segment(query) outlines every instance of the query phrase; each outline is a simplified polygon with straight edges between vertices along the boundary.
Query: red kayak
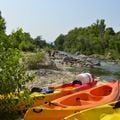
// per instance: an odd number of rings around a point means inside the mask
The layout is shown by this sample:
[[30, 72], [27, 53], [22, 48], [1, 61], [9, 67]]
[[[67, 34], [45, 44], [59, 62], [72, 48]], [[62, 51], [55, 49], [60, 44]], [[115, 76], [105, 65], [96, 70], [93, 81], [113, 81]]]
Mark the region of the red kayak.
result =
[[70, 83], [59, 86], [54, 88], [56, 90], [63, 91], [61, 92], [65, 91], [69, 91], [73, 93], [79, 91], [88, 89], [96, 85], [97, 81], [96, 80], [92, 80], [94, 81], [90, 83], [86, 83], [81, 85], [77, 83], [77, 84]]

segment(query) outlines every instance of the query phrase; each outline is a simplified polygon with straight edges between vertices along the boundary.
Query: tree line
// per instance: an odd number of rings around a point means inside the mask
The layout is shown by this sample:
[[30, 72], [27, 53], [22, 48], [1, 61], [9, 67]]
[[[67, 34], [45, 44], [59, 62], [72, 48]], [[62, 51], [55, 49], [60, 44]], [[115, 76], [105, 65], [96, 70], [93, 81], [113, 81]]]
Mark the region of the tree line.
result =
[[81, 27], [77, 28], [77, 27], [72, 30], [69, 31], [66, 35], [62, 34], [59, 35], [54, 42], [55, 46], [56, 49], [59, 50], [65, 51], [67, 52], [74, 53], [78, 52], [82, 54], [88, 54], [86, 55], [97, 54], [104, 55], [109, 53], [111, 54], [113, 58], [120, 58], [119, 56], [120, 54], [120, 31], [116, 33], [112, 27], [106, 27], [105, 20], [103, 19], [100, 20], [97, 20], [96, 22], [89, 26], [85, 27]]
[[17, 30], [12, 32], [11, 34], [7, 35], [6, 32], [6, 24], [5, 20], [1, 15], [1, 11], [0, 14], [0, 41], [4, 40], [2, 39], [6, 40], [3, 42], [9, 42], [9, 48], [11, 45], [11, 47], [19, 49], [17, 50], [26, 51], [33, 51], [37, 49], [41, 49], [47, 47], [51, 48], [52, 46], [53, 45], [48, 43], [44, 40], [43, 40], [41, 36], [37, 36], [36, 38], [32, 38], [30, 34], [31, 33], [24, 32], [22, 28], [18, 28]]
[[115, 59], [119, 59], [120, 53], [120, 31], [116, 32], [114, 30], [112, 27], [107, 27], [104, 19], [97, 20], [97, 21], [89, 26], [85, 27], [76, 27], [68, 32], [67, 34], [61, 34], [57, 37], [53, 43], [47, 43], [45, 39], [44, 41], [41, 36], [37, 36], [36, 38], [32, 38], [30, 34], [26, 32], [24, 32], [22, 28], [17, 29], [17, 30], [12, 32], [10, 35], [6, 35], [6, 24], [5, 19], [1, 16], [1, 12], [0, 14], [0, 40], [4, 39], [5, 43], [7, 42], [9, 43], [9, 47], [11, 46], [14, 48], [16, 48], [21, 51], [34, 51], [38, 49], [48, 48], [49, 49], [55, 49], [67, 52], [74, 53], [79, 52], [79, 53], [88, 55], [95, 54], [102, 55], [111, 54], [112, 58]]

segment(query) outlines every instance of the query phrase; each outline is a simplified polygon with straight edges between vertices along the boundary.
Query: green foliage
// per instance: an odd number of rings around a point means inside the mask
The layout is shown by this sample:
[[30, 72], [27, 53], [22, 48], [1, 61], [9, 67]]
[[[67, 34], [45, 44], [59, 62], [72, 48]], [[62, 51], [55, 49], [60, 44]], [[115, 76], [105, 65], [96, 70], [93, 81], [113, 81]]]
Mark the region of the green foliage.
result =
[[23, 117], [25, 111], [31, 106], [32, 106], [33, 102], [33, 100], [34, 99], [30, 98], [28, 91], [23, 92], [25, 93], [16, 94], [12, 93], [2, 96], [4, 95], [0, 96], [0, 107], [1, 105], [0, 110], [0, 118], [3, 120], [15, 120], [19, 117]]
[[61, 50], [72, 53], [80, 52], [80, 53], [89, 55], [94, 54], [98, 54], [103, 55], [108, 53], [112, 50], [113, 51], [114, 49], [114, 52], [112, 52], [115, 59], [118, 58], [119, 58], [120, 52], [120, 32], [115, 33], [115, 32], [112, 27], [108, 27], [106, 28], [105, 20], [101, 19], [102, 20], [97, 20], [96, 23], [94, 23], [91, 25], [87, 27], [81, 28], [83, 27], [78, 28], [74, 28], [74, 29], [69, 31], [68, 34], [64, 35], [59, 35], [56, 39], [54, 43], [56, 48], [59, 50]]
[[52, 51], [52, 48], [48, 47], [47, 45], [44, 49], [44, 50], [47, 54], [49, 51]]
[[0, 14], [0, 34], [5, 33], [6, 26], [4, 25], [6, 24], [4, 19], [1, 15], [1, 11]]
[[[7, 114], [3, 119], [7, 120], [7, 116], [9, 120], [14, 120], [13, 118], [17, 115], [18, 115], [16, 110], [14, 108], [16, 107], [17, 103], [15, 103], [15, 99], [7, 96], [12, 93], [16, 93], [16, 97], [17, 97], [20, 90], [22, 90], [22, 85], [23, 85], [30, 80], [32, 80], [33, 77], [25, 74], [25, 72], [24, 68], [19, 62], [20, 54], [18, 50], [17, 49], [9, 48], [5, 49], [7, 48], [3, 47], [3, 44], [0, 44], [0, 75], [0, 94], [5, 96], [4, 97], [1, 101], [0, 99], [0, 106], [2, 106], [5, 108], [1, 109], [0, 110], [0, 116], [4, 114]], [[18, 99], [19, 102], [22, 99]], [[27, 101], [27, 98], [23, 98], [26, 99]], [[17, 110], [19, 110], [18, 108]], [[1, 116], [0, 118], [2, 118]]]
[[120, 58], [118, 51], [117, 53], [115, 49], [110, 49], [112, 50], [109, 50], [110, 55], [110, 59], [115, 60], [119, 58]]
[[60, 34], [62, 35], [59, 35], [55, 41], [56, 50], [57, 49], [62, 51], [63, 50], [64, 42], [64, 35]]
[[23, 29], [22, 28], [18, 28], [20, 29], [16, 29], [18, 30], [14, 32], [9, 36], [9, 39], [12, 43], [14, 48], [17, 48], [22, 51], [34, 51], [34, 50], [43, 48], [47, 46], [51, 46], [48, 44], [47, 44], [45, 40], [42, 40], [41, 36], [38, 36], [34, 39], [31, 37], [29, 33], [23, 32]]
[[45, 40], [42, 40], [41, 36], [37, 36], [33, 41], [33, 42], [37, 49], [38, 48], [42, 48], [46, 46], [47, 46], [47, 44]]
[[26, 64], [27, 68], [32, 69], [37, 69], [40, 63], [44, 63], [45, 59], [46, 59], [45, 54], [45, 52], [43, 51], [39, 52], [33, 53], [30, 54], [30, 52], [27, 56], [23, 57], [24, 64]]
[[0, 57], [0, 83], [1, 85], [0, 90], [0, 94], [7, 94], [11, 92], [15, 92], [17, 88], [17, 91], [21, 85], [24, 85], [25, 83], [26, 82], [32, 78], [30, 76], [25, 74], [25, 71], [23, 66], [19, 63], [20, 55], [19, 51], [17, 49], [9, 48], [6, 50], [3, 46], [3, 49], [1, 45], [0, 48], [1, 46]]
[[35, 47], [36, 46], [29, 41], [22, 41], [19, 45], [19, 49], [22, 51], [34, 51]]
[[[18, 113], [17, 112], [14, 108], [15, 108], [17, 104], [15, 98], [16, 96], [17, 98], [18, 104], [21, 99], [19, 99], [19, 93], [21, 90], [25, 90], [21, 87], [28, 81], [33, 79], [33, 76], [30, 75], [25, 73], [25, 71], [24, 66], [20, 64], [20, 56], [21, 58], [20, 52], [17, 48], [18, 47], [15, 40], [17, 40], [13, 37], [9, 36], [6, 35], [5, 30], [5, 24], [4, 20], [1, 16], [1, 13], [0, 16], [0, 118], [3, 120], [15, 120], [16, 117], [18, 117]], [[19, 34], [18, 38], [17, 36], [19, 43], [21, 40], [21, 30], [16, 34]], [[21, 96], [21, 98], [28, 100], [26, 96]], [[15, 94], [16, 94], [14, 97], [12, 96]], [[16, 46], [16, 49], [15, 47]]]
[[35, 46], [32, 41], [33, 41], [29, 33], [23, 32], [22, 28], [18, 29], [15, 33], [14, 31], [9, 37], [9, 39], [12, 43], [14, 48], [18, 48], [19, 50], [26, 51], [33, 51], [35, 48]]

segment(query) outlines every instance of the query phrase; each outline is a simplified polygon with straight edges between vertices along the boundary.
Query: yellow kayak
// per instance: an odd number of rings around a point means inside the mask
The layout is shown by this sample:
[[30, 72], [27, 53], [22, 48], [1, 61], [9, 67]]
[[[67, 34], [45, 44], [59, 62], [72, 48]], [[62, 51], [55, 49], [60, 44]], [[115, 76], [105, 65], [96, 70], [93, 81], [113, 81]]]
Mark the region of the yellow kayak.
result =
[[30, 96], [31, 99], [33, 99], [33, 105], [31, 106], [36, 106], [44, 104], [44, 103], [55, 99], [63, 96], [68, 94], [70, 93], [66, 93], [68, 92], [63, 93], [60, 91], [54, 91], [54, 92], [49, 94], [45, 94], [37, 92], [32, 93]]
[[[104, 105], [90, 109], [89, 109], [82, 111], [76, 113], [64, 118], [64, 120], [120, 120], [120, 102], [114, 102], [116, 103], [112, 103]], [[118, 107], [112, 107], [116, 105]]]

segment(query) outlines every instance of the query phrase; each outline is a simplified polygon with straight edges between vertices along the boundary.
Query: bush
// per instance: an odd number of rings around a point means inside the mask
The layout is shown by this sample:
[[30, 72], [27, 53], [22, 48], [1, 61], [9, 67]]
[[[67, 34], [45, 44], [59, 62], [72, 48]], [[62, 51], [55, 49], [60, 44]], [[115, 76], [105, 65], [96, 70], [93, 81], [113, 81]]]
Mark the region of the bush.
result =
[[19, 50], [15, 48], [16, 43], [16, 37], [17, 38], [20, 38], [20, 39], [17, 39], [17, 41], [18, 42], [19, 42], [18, 40], [21, 40], [21, 37], [22, 33], [21, 30], [17, 32], [18, 37], [12, 36], [14, 37], [7, 36], [5, 32], [6, 30], [5, 21], [2, 17], [0, 11], [0, 119], [3, 120], [15, 120], [18, 116], [18, 111], [21, 109], [15, 109], [20, 107], [22, 103], [22, 101], [26, 101], [29, 100], [26, 94], [25, 94], [26, 92], [25, 91], [23, 95], [20, 95], [20, 91], [23, 90], [22, 86], [28, 81], [33, 79], [33, 76], [31, 76], [27, 75], [25, 71], [24, 66], [19, 63], [21, 55], [20, 54]]
[[29, 41], [22, 41], [19, 45], [19, 49], [22, 51], [34, 51], [35, 47], [35, 45], [34, 45]]
[[[3, 120], [15, 120], [18, 116], [18, 111], [21, 111], [20, 105], [21, 107], [21, 103], [22, 105], [21, 99], [24, 103], [25, 106], [25, 103], [31, 103], [29, 102], [24, 102], [30, 99], [25, 95], [21, 95], [23, 96], [19, 97], [20, 95], [19, 96], [20, 91], [25, 90], [22, 87], [25, 83], [33, 79], [33, 76], [26, 74], [24, 67], [24, 66], [19, 63], [21, 55], [20, 54], [19, 50], [11, 47], [11, 49], [8, 45], [7, 43], [8, 41], [5, 42], [1, 40], [0, 43], [0, 95], [0, 118]], [[12, 93], [12, 97], [11, 95]], [[15, 93], [15, 97], [14, 95]]]
[[1, 96], [0, 97], [1, 98], [0, 101], [0, 107], [1, 105], [0, 110], [0, 118], [3, 120], [16, 120], [19, 116], [22, 117], [27, 109], [31, 106], [33, 102], [32, 98], [29, 97], [29, 93], [24, 92], [24, 93], [17, 95], [12, 93], [7, 95]]
[[45, 52], [41, 51], [43, 52], [38, 52], [30, 54], [29, 53], [26, 57], [22, 58], [24, 59], [23, 62], [24, 60], [24, 64], [26, 64], [27, 68], [32, 69], [37, 69], [40, 63], [45, 63], [46, 55], [45, 57]]

